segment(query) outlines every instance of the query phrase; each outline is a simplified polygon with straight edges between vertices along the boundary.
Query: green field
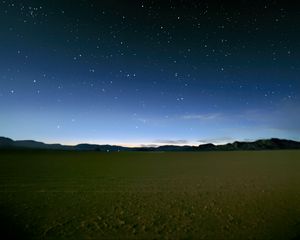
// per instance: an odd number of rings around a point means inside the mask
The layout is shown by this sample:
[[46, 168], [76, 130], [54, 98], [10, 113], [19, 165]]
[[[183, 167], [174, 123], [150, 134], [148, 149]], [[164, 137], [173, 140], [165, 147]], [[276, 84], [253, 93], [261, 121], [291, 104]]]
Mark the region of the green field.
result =
[[300, 151], [223, 152], [180, 153], [136, 152], [107, 153], [93, 152], [25, 151], [1, 151], [0, 156], [0, 236], [11, 234], [22, 239], [92, 239], [111, 238], [124, 239], [129, 238], [170, 239], [300, 239]]

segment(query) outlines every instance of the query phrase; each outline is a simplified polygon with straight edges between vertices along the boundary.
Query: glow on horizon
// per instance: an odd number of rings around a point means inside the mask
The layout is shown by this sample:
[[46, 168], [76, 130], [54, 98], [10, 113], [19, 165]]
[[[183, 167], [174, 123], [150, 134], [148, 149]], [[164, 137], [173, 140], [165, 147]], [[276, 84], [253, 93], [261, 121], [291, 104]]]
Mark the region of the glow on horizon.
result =
[[[155, 141], [138, 141], [132, 142], [106, 141], [108, 142], [101, 140], [84, 140], [80, 141], [80, 140], [75, 141], [65, 140], [57, 141], [59, 140], [50, 140], [28, 139], [12, 139], [15, 140], [32, 140], [45, 143], [48, 144], [59, 144], [69, 146], [74, 146], [80, 144], [85, 144], [106, 145], [111, 145], [127, 147], [155, 147], [168, 145], [179, 146], [197, 146], [210, 143], [216, 145], [222, 145], [230, 143], [232, 143], [235, 141], [242, 141], [237, 139], [233, 139], [229, 141], [213, 141], [209, 142], [193, 141], [187, 141], [189, 142], [178, 144], [180, 143], [158, 143]], [[172, 140], [175, 141], [177, 140]]]
[[60, 144], [70, 146], [72, 146], [80, 144], [87, 144], [106, 145], [111, 145], [127, 147], [144, 147], [159, 146], [170, 145], [183, 146], [187, 145], [192, 146], [197, 146], [201, 144], [195, 141], [188, 142], [184, 144], [169, 143], [157, 143], [149, 141], [149, 142], [142, 141], [130, 142], [108, 141], [106, 142], [102, 140], [100, 141], [96, 140], [78, 141], [60, 141], [50, 140], [46, 140], [44, 141], [40, 141], [49, 144]]

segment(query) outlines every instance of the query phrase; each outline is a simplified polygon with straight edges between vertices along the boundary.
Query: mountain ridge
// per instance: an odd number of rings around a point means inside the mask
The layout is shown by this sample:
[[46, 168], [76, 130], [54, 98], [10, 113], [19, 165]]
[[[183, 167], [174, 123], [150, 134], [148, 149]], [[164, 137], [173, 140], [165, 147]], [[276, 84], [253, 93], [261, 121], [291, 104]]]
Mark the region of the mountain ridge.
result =
[[0, 137], [0, 149], [30, 149], [53, 150], [85, 151], [115, 152], [126, 151], [228, 151], [251, 150], [271, 150], [294, 149], [300, 149], [300, 142], [291, 140], [275, 138], [267, 139], [260, 139], [255, 141], [249, 142], [238, 141], [221, 145], [215, 145], [211, 143], [203, 144], [196, 146], [184, 145], [186, 146], [168, 145], [164, 145], [156, 147], [127, 147], [107, 144], [103, 145], [83, 143], [71, 146], [59, 144], [47, 144], [42, 142], [31, 140], [13, 140], [9, 138], [5, 137]]

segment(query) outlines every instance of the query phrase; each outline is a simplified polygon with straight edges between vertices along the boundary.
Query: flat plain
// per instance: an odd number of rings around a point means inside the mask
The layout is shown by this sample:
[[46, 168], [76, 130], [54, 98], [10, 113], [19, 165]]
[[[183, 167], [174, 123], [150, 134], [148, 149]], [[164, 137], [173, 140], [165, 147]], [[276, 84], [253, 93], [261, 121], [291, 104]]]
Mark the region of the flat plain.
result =
[[0, 151], [0, 224], [1, 236], [9, 235], [21, 239], [170, 239], [300, 239], [300, 151], [285, 151], [201, 152], [122, 152], [116, 153], [49, 151]]

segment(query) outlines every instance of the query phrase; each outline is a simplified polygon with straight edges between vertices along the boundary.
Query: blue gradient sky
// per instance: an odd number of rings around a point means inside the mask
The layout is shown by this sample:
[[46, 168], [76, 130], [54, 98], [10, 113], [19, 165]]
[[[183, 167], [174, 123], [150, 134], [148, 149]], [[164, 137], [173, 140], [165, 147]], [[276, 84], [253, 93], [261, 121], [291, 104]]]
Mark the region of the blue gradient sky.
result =
[[175, 1], [162, 3], [158, 1], [58, 1], [8, 1], [0, 1], [0, 75], [0, 135], [17, 139], [28, 139], [69, 144], [84, 142], [130, 145], [196, 144], [211, 142], [219, 144], [236, 140], [249, 140], [274, 137], [300, 140], [300, 111], [299, 107], [300, 79], [300, 31], [297, 25], [300, 19], [296, 6], [267, 1], [241, 1], [233, 5], [208, 1]]

